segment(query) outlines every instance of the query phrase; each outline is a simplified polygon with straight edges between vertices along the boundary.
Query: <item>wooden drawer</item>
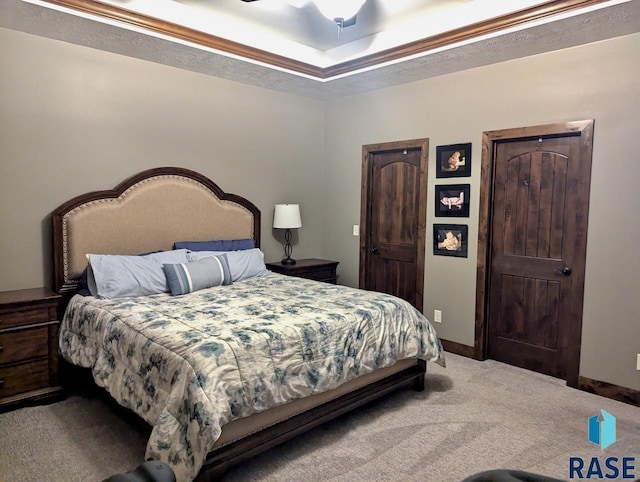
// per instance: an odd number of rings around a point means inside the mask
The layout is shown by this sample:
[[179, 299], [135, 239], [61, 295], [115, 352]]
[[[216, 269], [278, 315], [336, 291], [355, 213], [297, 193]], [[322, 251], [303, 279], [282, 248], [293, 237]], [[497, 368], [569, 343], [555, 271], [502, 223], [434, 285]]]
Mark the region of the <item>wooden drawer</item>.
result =
[[0, 412], [28, 404], [52, 401], [63, 395], [63, 390], [58, 384], [58, 354], [57, 350], [59, 321], [57, 319], [57, 310], [61, 296], [46, 288], [31, 288], [27, 289], [0, 292]]
[[266, 263], [267, 268], [273, 272], [290, 276], [324, 282], [333, 283], [337, 283], [337, 266], [339, 263], [335, 261], [313, 258], [297, 260], [296, 264], [291, 265], [278, 262]]
[[13, 311], [2, 313], [0, 311], [0, 329], [4, 329], [14, 327], [27, 325], [49, 321], [55, 318], [55, 309], [51, 308], [53, 316], [50, 316], [50, 308], [46, 306], [42, 307], [18, 311]]
[[25, 392], [42, 388], [49, 386], [49, 363], [47, 359], [6, 367], [0, 367], [0, 399], [6, 397]]
[[48, 354], [48, 341], [49, 331], [47, 326], [39, 327], [38, 328], [0, 332], [0, 365], [47, 356]]
[[330, 267], [328, 268], [316, 269], [312, 271], [302, 273], [298, 276], [308, 279], [320, 281], [331, 281], [335, 282], [336, 275], [336, 271], [335, 267]]

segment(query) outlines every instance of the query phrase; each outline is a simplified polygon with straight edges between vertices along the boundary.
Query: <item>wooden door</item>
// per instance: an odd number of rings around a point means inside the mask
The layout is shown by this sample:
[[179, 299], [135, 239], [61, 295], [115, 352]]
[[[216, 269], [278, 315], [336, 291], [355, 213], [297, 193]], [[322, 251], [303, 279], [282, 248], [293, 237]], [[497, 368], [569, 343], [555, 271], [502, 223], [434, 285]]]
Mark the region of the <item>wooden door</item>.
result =
[[426, 175], [428, 139], [363, 146], [363, 178], [361, 223], [360, 288], [392, 294], [406, 300], [421, 311], [423, 302], [424, 263], [426, 220]]
[[493, 173], [489, 231], [488, 335], [487, 354], [490, 358], [557, 377], [577, 376], [581, 330], [591, 158], [591, 135], [572, 132], [541, 132], [537, 137], [516, 137], [502, 136], [494, 141], [491, 148]]

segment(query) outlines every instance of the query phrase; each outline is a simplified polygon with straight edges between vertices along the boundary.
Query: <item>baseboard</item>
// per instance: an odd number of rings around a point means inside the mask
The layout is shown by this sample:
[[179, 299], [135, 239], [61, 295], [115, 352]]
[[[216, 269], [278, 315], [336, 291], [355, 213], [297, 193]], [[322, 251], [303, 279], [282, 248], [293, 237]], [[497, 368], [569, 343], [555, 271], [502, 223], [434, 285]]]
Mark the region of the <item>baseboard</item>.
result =
[[445, 351], [470, 358], [474, 358], [474, 353], [475, 351], [473, 346], [464, 345], [459, 343], [447, 340], [440, 339], [441, 342]]
[[[601, 396], [619, 401], [640, 407], [640, 391], [580, 376], [578, 379], [578, 389]], [[470, 358], [475, 358], [475, 352], [474, 347], [443, 339], [440, 339], [445, 351]]]
[[640, 391], [592, 379], [580, 376], [578, 379], [578, 388], [581, 390], [612, 399], [640, 407]]

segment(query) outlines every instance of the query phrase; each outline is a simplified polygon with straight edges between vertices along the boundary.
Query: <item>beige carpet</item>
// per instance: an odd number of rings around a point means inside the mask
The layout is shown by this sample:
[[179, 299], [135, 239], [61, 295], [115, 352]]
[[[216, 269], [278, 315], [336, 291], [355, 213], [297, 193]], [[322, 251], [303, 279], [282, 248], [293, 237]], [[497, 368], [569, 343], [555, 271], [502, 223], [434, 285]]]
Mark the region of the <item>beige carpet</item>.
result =
[[[299, 480], [336, 481], [386, 481], [457, 482], [474, 473], [497, 468], [521, 469], [567, 480], [569, 456], [636, 456], [636, 477], [640, 477], [640, 408], [568, 388], [559, 380], [492, 361], [479, 362], [448, 353], [446, 370], [430, 364], [426, 391], [419, 394], [408, 389], [397, 392], [295, 439], [229, 471], [224, 478], [229, 481], [295, 481]], [[73, 396], [59, 403], [0, 414], [0, 482], [53, 481], [99, 481], [115, 473], [128, 471], [142, 461], [147, 433], [123, 413], [98, 398]], [[602, 408], [617, 417], [617, 443], [602, 451], [587, 440], [587, 420]]]

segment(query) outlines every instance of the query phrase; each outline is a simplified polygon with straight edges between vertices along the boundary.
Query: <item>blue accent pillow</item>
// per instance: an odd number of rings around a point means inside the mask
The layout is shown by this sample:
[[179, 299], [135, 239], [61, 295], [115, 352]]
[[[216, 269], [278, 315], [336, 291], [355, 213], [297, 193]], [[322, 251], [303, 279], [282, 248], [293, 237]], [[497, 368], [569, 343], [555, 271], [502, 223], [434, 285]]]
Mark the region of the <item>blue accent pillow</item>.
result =
[[258, 247], [253, 249], [233, 251], [229, 251], [225, 253], [220, 252], [202, 251], [188, 251], [187, 256], [190, 261], [195, 261], [208, 256], [226, 254], [233, 282], [241, 281], [250, 278], [267, 276], [271, 273], [267, 269], [264, 260], [264, 254]]
[[217, 252], [227, 251], [246, 250], [255, 248], [255, 243], [253, 239], [239, 239], [235, 240], [224, 240], [206, 241], [184, 242], [174, 242], [174, 249], [187, 249], [193, 251], [219, 251]]
[[163, 267], [172, 296], [185, 294], [211, 287], [232, 284], [232, 280], [226, 255], [224, 255], [206, 257], [194, 262], [175, 264], [164, 264]]
[[82, 296], [91, 296], [91, 294], [88, 283], [88, 273], [89, 265], [83, 270], [78, 281], [78, 286], [75, 294], [79, 294]]
[[92, 254], [87, 255], [90, 267], [88, 271], [88, 286], [92, 295], [102, 298], [116, 298], [151, 295], [169, 291], [167, 280], [162, 267], [166, 263], [187, 263], [186, 250], [172, 250], [141, 256], [102, 255]]

